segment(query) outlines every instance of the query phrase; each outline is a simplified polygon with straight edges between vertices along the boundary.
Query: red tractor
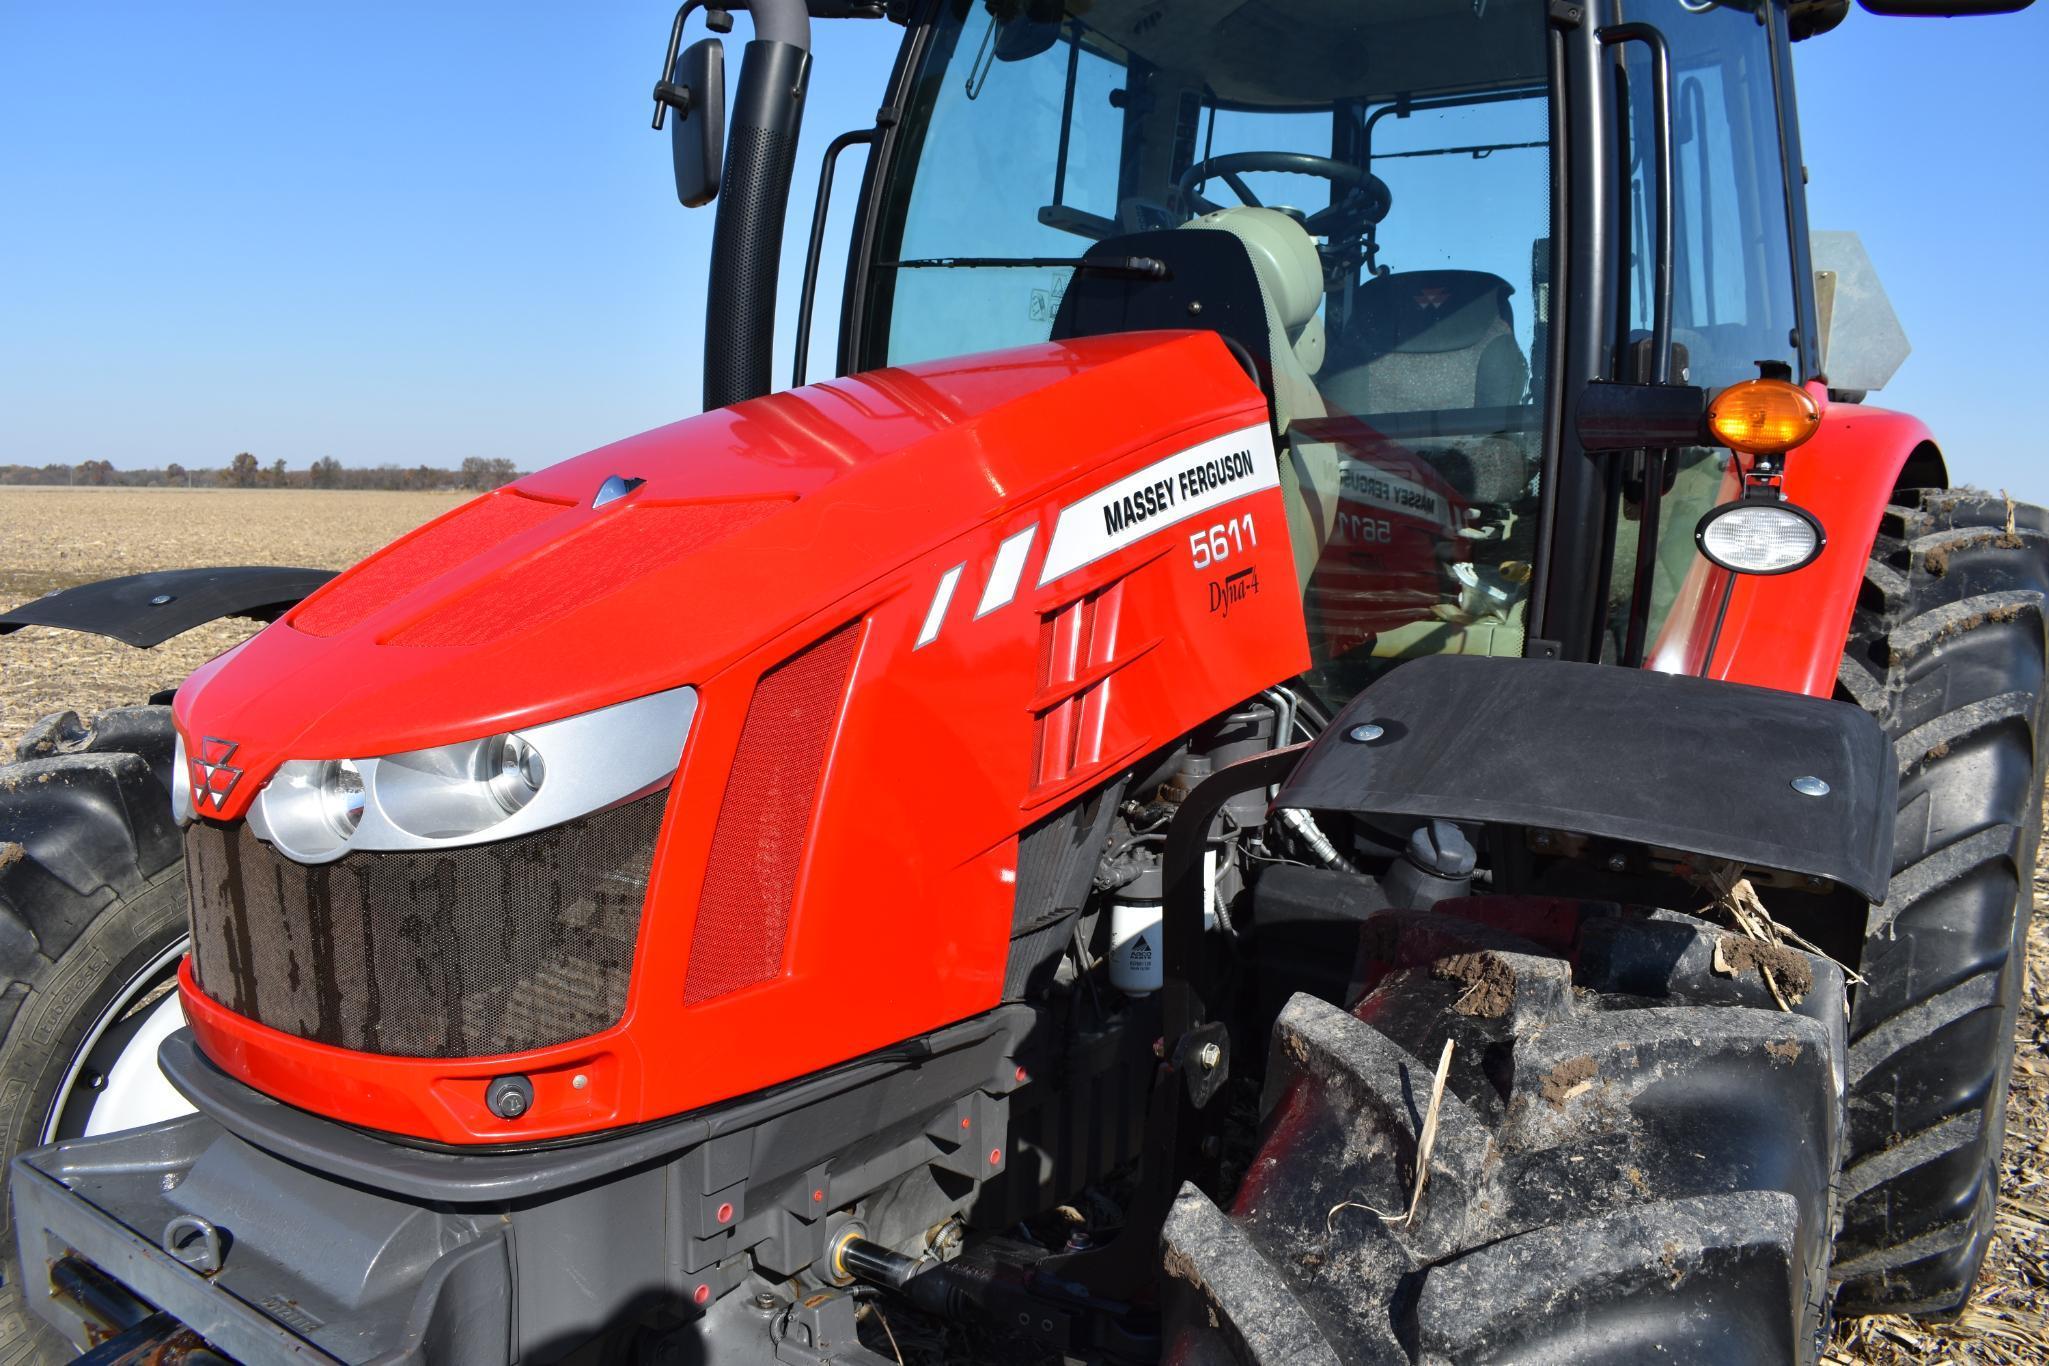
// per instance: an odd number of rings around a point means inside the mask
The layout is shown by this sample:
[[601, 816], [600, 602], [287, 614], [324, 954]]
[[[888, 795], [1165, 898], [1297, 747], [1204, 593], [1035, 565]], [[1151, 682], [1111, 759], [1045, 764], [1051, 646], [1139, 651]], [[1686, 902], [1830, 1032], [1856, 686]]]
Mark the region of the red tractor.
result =
[[[385, 1363], [878, 1362], [912, 1324], [927, 1358], [1135, 1362], [1814, 1361], [1833, 1315], [1958, 1307], [1989, 1240], [2039, 812], [2049, 513], [1961, 490], [1920, 422], [1863, 404], [1901, 350], [1882, 297], [1806, 225], [1789, 44], [1833, 27], [1848, 1], [900, 0], [689, 4], [678, 14], [656, 94], [685, 204], [715, 203], [703, 414], [548, 468], [446, 514], [328, 582], [283, 569], [189, 571], [85, 586], [5, 617], [152, 640], [225, 612], [275, 621], [155, 705], [43, 722], [0, 776], [0, 1135], [13, 1157], [3, 1330], [18, 1359]], [[770, 392], [776, 272], [815, 17], [896, 21], [905, 39], [875, 125], [832, 144], [802, 288], [796, 383]], [[869, 157], [846, 268], [837, 378], [802, 384], [832, 163], [862, 143]], [[753, 20], [729, 108], [719, 40], [683, 41], [698, 10], [716, 32]], [[1877, 12], [1996, 10], [2011, 0], [1864, 0]]]

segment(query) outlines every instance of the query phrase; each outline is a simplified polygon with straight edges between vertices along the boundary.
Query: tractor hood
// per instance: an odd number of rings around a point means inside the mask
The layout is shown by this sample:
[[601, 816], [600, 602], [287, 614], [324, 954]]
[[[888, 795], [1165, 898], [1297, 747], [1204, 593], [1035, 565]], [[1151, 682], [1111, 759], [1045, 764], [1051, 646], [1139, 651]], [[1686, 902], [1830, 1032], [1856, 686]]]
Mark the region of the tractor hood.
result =
[[1264, 401], [1212, 334], [1148, 333], [1065, 342], [846, 377], [708, 413], [584, 454], [467, 503], [381, 550], [314, 593], [278, 623], [194, 673], [177, 695], [176, 720], [188, 743], [231, 744], [243, 780], [210, 815], [234, 818], [282, 760], [372, 757], [519, 729], [710, 678], [744, 655], [948, 541], [1143, 444]]

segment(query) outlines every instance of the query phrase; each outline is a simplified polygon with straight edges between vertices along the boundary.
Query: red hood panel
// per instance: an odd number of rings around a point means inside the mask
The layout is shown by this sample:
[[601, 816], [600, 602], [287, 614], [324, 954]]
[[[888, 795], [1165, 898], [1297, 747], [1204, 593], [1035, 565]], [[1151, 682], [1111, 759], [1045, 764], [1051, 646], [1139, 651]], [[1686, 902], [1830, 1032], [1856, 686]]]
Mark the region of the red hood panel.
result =
[[[238, 816], [277, 763], [289, 758], [359, 757], [389, 753], [535, 724], [709, 677], [751, 649], [966, 530], [1142, 444], [1244, 408], [1243, 389], [1162, 382], [1175, 374], [1214, 373], [1218, 342], [1206, 334], [1148, 333], [1043, 345], [838, 379], [694, 417], [579, 456], [469, 503], [384, 549], [332, 582], [280, 623], [195, 673], [178, 693], [176, 716], [185, 736], [230, 740], [246, 773], [221, 815]], [[630, 494], [593, 510], [597, 488], [611, 475], [645, 481]]]

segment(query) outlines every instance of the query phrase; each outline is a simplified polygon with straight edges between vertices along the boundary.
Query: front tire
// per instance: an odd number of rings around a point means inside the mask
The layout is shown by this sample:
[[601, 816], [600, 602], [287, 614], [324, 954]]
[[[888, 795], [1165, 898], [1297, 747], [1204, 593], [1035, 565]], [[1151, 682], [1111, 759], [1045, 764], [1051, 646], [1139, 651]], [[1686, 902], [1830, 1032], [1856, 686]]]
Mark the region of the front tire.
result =
[[1964, 1303], [1990, 1241], [2032, 901], [2032, 879], [2042, 822], [2045, 647], [2043, 600], [2049, 589], [2049, 512], [1979, 493], [1927, 492], [1905, 495], [1886, 511], [1839, 676], [1843, 692], [1875, 716], [1895, 741], [1900, 786], [1892, 881], [1885, 903], [1872, 909], [1850, 1027], [1850, 1159], [1844, 1175], [1845, 1212], [1837, 1265], [1842, 1313], [1942, 1313]]
[[[1682, 915], [1513, 898], [1441, 902], [1435, 912], [1382, 912], [1364, 922], [1371, 988], [1350, 1012], [1298, 994], [1275, 1025], [1263, 1143], [1227, 1212], [1187, 1185], [1164, 1229], [1171, 1361], [1244, 1363], [1513, 1361], [1750, 1363], [1815, 1361], [1825, 1334], [1833, 1182], [1841, 1152], [1842, 974], [1827, 960], [1731, 937]], [[1415, 1219], [1406, 1218], [1437, 1055], [1447, 1036], [1456, 1047]], [[1758, 966], [1770, 966], [1795, 1009], [1782, 1010]]]
[[[181, 844], [169, 803], [171, 733], [168, 707], [136, 707], [107, 713], [88, 729], [69, 712], [39, 724], [20, 745], [21, 761], [0, 766], [0, 1146], [7, 1161], [46, 1142], [105, 1128], [109, 1115], [94, 1116], [116, 1059], [132, 1074], [135, 1060], [123, 1057], [161, 1016], [188, 930]], [[26, 1307], [24, 1295], [35, 1275], [19, 1266], [10, 1200], [0, 1211], [0, 1364], [69, 1359], [73, 1352]], [[128, 1104], [118, 1116], [144, 1117], [142, 1108]]]

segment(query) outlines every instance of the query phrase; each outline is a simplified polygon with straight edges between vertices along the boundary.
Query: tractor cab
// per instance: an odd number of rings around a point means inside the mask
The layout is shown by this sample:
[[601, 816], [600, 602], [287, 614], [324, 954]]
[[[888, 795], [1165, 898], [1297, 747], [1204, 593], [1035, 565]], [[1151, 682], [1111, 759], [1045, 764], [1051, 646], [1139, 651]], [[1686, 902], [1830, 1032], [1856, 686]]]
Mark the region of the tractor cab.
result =
[[[1076, 6], [1078, 12], [1001, 18], [984, 7], [942, 7], [920, 36], [903, 150], [880, 174], [858, 345], [889, 364], [1122, 327], [1213, 327], [1248, 357], [1272, 404], [1300, 584], [1326, 698], [1355, 692], [1374, 663], [1426, 652], [1522, 653], [1541, 499], [1544, 321], [1550, 305], [1549, 122], [1543, 14], [1535, 5], [1420, 4], [1396, 7], [1223, 5], [1161, 11], [1142, 4]], [[1132, 259], [1161, 263], [1157, 276], [1119, 265]]]
[[[1536, 654], [1700, 671], [1700, 622], [1730, 579], [1695, 551], [1700, 516], [1744, 487], [1725, 446], [1663, 442], [1593, 450], [1577, 430], [1578, 398], [1591, 383], [1673, 386], [1705, 402], [1728, 385], [1765, 376], [1807, 382], [1820, 375], [1787, 47], [1840, 18], [1842, 6], [1620, 0], [1595, 8], [1546, 0], [1223, 0], [942, 3], [890, 9], [907, 23], [901, 56], [876, 128], [840, 138], [871, 147], [846, 280], [838, 367], [843, 374], [1119, 329], [1214, 330], [1252, 368], [1270, 400], [1314, 665], [1305, 682], [1331, 707], [1399, 660], [1435, 653]], [[715, 263], [708, 368], [747, 349], [721, 290]], [[799, 323], [800, 379], [821, 242], [816, 224]], [[708, 404], [749, 397], [708, 371]]]

